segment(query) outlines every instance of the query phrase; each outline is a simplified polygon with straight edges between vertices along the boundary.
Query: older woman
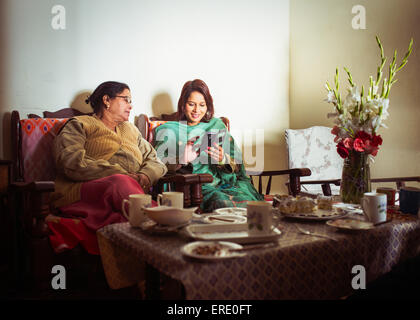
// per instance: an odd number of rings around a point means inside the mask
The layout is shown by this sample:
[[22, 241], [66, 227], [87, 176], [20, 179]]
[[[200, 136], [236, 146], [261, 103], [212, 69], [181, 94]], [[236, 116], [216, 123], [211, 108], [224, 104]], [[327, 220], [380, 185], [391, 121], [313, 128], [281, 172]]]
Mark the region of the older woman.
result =
[[233, 138], [227, 130], [222, 120], [213, 117], [214, 113], [213, 100], [208, 87], [201, 79], [185, 82], [178, 103], [178, 122], [168, 122], [156, 128], [156, 149], [160, 158], [167, 164], [170, 171], [181, 169], [187, 170], [188, 168], [194, 173], [210, 173], [213, 177], [213, 182], [202, 186], [203, 198], [201, 209], [205, 212], [210, 212], [217, 208], [228, 207], [246, 207], [247, 201], [258, 200], [264, 200], [263, 196], [256, 191], [245, 172], [242, 160], [242, 153], [235, 143]]
[[88, 229], [94, 231], [105, 225], [127, 220], [120, 213], [123, 199], [128, 198], [129, 194], [147, 193], [155, 182], [167, 172], [165, 165], [157, 158], [155, 150], [141, 135], [136, 127], [128, 121], [132, 107], [130, 89], [126, 84], [108, 81], [99, 85], [88, 99], [94, 111], [93, 115], [79, 116], [69, 119], [56, 138], [54, 145], [54, 152], [57, 168], [56, 189], [53, 195], [54, 204], [64, 216], [76, 217], [81, 218]]

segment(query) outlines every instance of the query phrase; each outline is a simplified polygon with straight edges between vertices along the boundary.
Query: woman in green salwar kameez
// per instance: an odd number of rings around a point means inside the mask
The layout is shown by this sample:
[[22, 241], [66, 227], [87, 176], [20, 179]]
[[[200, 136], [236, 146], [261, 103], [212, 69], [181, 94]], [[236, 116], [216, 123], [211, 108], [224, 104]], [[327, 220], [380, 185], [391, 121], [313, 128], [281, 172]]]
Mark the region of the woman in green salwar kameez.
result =
[[[240, 150], [221, 119], [212, 117], [214, 113], [213, 102], [208, 87], [202, 80], [197, 79], [184, 84], [178, 103], [178, 121], [170, 121], [156, 128], [155, 135], [155, 148], [160, 159], [167, 164], [169, 171], [174, 171], [181, 168], [185, 171], [188, 167], [192, 173], [207, 173], [213, 175], [213, 182], [202, 185], [203, 201], [200, 208], [204, 212], [211, 212], [215, 209], [227, 207], [246, 207], [247, 201], [264, 200], [263, 195], [259, 194], [251, 183], [250, 178], [246, 175], [242, 159], [242, 154]], [[218, 134], [218, 138], [208, 138], [208, 133]]]

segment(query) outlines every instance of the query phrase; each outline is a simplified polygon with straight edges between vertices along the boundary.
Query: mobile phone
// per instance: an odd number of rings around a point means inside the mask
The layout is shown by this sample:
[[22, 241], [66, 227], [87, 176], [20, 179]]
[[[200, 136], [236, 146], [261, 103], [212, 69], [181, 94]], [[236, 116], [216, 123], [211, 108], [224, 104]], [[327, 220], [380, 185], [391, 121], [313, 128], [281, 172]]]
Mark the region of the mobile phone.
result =
[[206, 132], [206, 136], [204, 137], [203, 137], [200, 148], [200, 151], [207, 150], [208, 147], [214, 147], [214, 143], [216, 142], [219, 146], [223, 145], [223, 143], [225, 136], [226, 132], [223, 130], [216, 132]]

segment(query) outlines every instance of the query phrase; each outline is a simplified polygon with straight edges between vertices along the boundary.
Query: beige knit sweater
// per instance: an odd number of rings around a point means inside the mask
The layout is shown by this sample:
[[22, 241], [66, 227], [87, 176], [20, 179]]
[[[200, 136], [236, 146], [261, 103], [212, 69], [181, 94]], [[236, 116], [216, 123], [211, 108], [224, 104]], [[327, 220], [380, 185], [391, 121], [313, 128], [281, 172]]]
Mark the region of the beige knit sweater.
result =
[[110, 130], [97, 116], [78, 116], [69, 120], [54, 141], [54, 152], [57, 169], [57, 177], [55, 183], [55, 191], [52, 196], [52, 200], [55, 207], [60, 207], [80, 200], [80, 190], [82, 182], [102, 178], [113, 174], [142, 173], [148, 176], [153, 185], [156, 181], [167, 172], [166, 166], [158, 159], [154, 149], [141, 135], [136, 127], [128, 122], [119, 123], [115, 131]]

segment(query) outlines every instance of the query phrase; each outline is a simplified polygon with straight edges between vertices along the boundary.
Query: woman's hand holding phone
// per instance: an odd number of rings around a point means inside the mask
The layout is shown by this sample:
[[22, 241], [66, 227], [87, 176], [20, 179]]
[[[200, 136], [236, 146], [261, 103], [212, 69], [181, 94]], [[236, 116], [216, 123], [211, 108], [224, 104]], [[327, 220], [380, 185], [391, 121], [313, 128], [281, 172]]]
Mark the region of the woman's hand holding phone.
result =
[[[184, 150], [183, 158], [181, 162], [182, 164], [186, 164], [191, 162], [195, 160], [199, 155], [200, 151], [200, 147], [194, 146], [194, 143], [199, 139], [199, 135], [187, 141], [187, 144]], [[225, 154], [223, 148], [215, 142], [214, 142], [212, 147], [208, 146], [207, 150], [204, 150], [212, 159], [218, 163], [222, 162], [225, 156]]]
[[208, 147], [208, 150], [205, 150], [206, 153], [210, 155], [210, 157], [219, 163], [220, 163], [223, 161], [224, 157], [224, 151], [222, 147], [220, 146], [215, 142], [213, 145], [215, 147]]

